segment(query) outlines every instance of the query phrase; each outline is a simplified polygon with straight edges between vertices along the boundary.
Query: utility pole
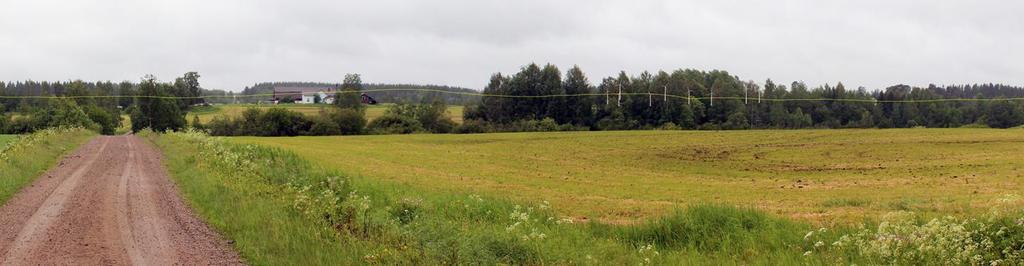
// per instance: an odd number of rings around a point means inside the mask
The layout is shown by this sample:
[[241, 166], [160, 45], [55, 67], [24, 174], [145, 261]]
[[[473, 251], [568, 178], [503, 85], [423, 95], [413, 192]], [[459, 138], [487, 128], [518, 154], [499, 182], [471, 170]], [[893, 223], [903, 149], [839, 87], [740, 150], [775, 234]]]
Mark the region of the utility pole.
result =
[[621, 84], [618, 84], [618, 93], [617, 106], [620, 107], [621, 107], [622, 89], [622, 88]]
[[687, 87], [687, 104], [690, 105], [691, 105], [691, 98], [692, 100], [691, 96], [690, 89], [691, 88]]
[[713, 106], [714, 92], [714, 88], [713, 86], [710, 90], [710, 106], [714, 107]]
[[667, 85], [664, 85], [663, 100], [663, 102], [667, 102]]
[[653, 101], [652, 97], [653, 97], [652, 93], [649, 88], [648, 90], [649, 102], [649, 107], [652, 107], [652, 101]]
[[749, 83], [748, 85], [747, 83], [744, 90], [744, 104], [748, 104], [748, 94], [750, 87]]

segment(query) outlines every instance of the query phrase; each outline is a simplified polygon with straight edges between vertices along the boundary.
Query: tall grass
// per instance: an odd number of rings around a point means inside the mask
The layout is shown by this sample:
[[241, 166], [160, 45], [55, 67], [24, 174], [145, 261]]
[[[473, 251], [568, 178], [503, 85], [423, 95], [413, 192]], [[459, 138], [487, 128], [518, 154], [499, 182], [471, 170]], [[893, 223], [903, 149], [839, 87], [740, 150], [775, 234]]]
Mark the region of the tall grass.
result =
[[81, 129], [47, 129], [38, 131], [32, 134], [20, 136], [5, 143], [0, 143], [0, 206], [4, 203], [19, 190], [51, 167], [64, 155], [95, 136], [94, 132]]
[[740, 209], [728, 206], [705, 205], [693, 207], [640, 225], [616, 228], [614, 232], [633, 244], [654, 244], [660, 247], [676, 249], [681, 248], [705, 252], [745, 250], [777, 251], [787, 249], [786, 243], [799, 243], [800, 237], [792, 233], [807, 229], [807, 225], [802, 225], [782, 219], [770, 217], [762, 212], [750, 209]]

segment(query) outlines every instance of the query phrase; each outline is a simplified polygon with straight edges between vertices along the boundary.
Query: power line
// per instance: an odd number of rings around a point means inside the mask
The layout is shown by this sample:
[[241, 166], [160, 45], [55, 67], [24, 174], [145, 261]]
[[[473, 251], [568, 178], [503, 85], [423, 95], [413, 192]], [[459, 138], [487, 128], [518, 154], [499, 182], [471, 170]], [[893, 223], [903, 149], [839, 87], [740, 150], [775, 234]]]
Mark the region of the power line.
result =
[[[1015, 97], [1011, 98], [957, 98], [923, 99], [890, 100], [847, 98], [760, 98], [759, 101], [772, 102], [813, 102], [817, 101], [828, 102], [880, 103], [932, 103], [955, 102], [982, 102], [1005, 101], [1024, 101], [1024, 97]], [[51, 96], [40, 95], [36, 96], [22, 96], [0, 95], [0, 99], [111, 99], [134, 98], [159, 99], [208, 99], [229, 98], [234, 99], [243, 98], [271, 97], [275, 94], [265, 93], [267, 94], [231, 95], [211, 95], [190, 97], [170, 96], [114, 95]], [[359, 91], [341, 91], [342, 94], [355, 93], [390, 92], [433, 92], [454, 95], [502, 98], [554, 98], [577, 97], [591, 97], [608, 96], [607, 92], [601, 93], [560, 94], [544, 95], [511, 95], [489, 94], [477, 92], [466, 92], [431, 89], [370, 89]], [[652, 92], [621, 92], [617, 93], [620, 100], [616, 101], [621, 104], [621, 96], [663, 96], [663, 98], [684, 99], [688, 101], [697, 100], [745, 100], [749, 98], [742, 96], [715, 96], [707, 97], [685, 96]]]

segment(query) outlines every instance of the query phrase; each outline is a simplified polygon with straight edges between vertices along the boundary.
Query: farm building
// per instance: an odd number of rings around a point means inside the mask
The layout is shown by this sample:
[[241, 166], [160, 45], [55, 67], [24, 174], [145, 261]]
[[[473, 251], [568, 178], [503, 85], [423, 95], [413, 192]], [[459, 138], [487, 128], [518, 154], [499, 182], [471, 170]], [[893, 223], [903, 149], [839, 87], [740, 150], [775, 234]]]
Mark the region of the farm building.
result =
[[[292, 101], [298, 104], [305, 104], [324, 103], [329, 104], [333, 103], [336, 91], [338, 90], [334, 87], [274, 87], [273, 94], [273, 99], [274, 103], [282, 103], [282, 101]], [[316, 101], [319, 96], [320, 102]]]
[[378, 103], [374, 98], [370, 96], [365, 93], [361, 94], [361, 103], [366, 104], [372, 105], [376, 105]]

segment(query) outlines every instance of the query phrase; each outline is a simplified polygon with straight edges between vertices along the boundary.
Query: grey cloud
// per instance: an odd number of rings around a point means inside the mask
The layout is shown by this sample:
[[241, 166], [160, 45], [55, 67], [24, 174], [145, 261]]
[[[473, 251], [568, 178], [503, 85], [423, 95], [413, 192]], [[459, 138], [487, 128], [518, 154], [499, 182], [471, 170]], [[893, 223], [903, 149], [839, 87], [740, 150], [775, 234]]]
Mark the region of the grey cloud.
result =
[[551, 62], [565, 69], [578, 63], [594, 81], [622, 70], [632, 73], [682, 68], [721, 69], [757, 82], [769, 78], [784, 83], [799, 79], [813, 85], [843, 81], [848, 87], [880, 88], [900, 82], [914, 85], [992, 82], [1024, 85], [1024, 51], [1024, 20], [1018, 13], [1024, 9], [1024, 1], [822, 1], [800, 0], [768, 1], [508, 1], [486, 0], [435, 1], [276, 1], [258, 0], [106, 1], [0, 0], [0, 80], [134, 80], [150, 72], [167, 81], [187, 71], [200, 71], [205, 87], [236, 90], [256, 82], [286, 80], [339, 81], [346, 72], [361, 72], [367, 82], [432, 83], [481, 88], [492, 72], [515, 72], [522, 64]]

